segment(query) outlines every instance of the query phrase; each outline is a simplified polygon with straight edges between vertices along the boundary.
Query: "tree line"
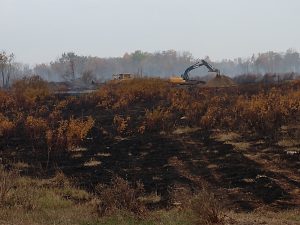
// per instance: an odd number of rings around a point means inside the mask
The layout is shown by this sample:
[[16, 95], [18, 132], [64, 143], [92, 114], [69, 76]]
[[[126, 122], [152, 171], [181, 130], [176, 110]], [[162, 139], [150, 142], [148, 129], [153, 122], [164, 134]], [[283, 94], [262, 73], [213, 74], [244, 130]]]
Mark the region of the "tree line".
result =
[[[13, 54], [9, 54], [5, 52], [0, 52], [0, 70], [2, 81], [0, 86], [6, 87], [10, 84], [12, 79], [24, 76], [38, 75], [44, 79], [51, 81], [71, 81], [76, 79], [80, 79], [89, 84], [92, 80], [101, 82], [111, 79], [112, 74], [125, 73], [137, 74], [152, 77], [168, 77], [174, 75], [181, 75], [188, 66], [198, 61], [190, 52], [178, 52], [173, 50], [151, 53], [138, 50], [132, 53], [126, 53], [121, 57], [103, 58], [91, 56], [80, 56], [73, 52], [64, 53], [57, 59], [49, 63], [44, 63], [35, 65], [31, 68], [25, 64], [15, 62], [15, 58]], [[241, 75], [245, 75], [254, 74], [258, 75], [273, 74], [300, 73], [300, 57], [298, 51], [289, 48], [286, 52], [280, 53], [271, 51], [264, 53], [260, 53], [247, 58], [225, 59], [221, 61], [217, 62], [212, 61], [208, 56], [204, 58], [211, 63], [217, 68], [221, 70], [221, 73], [233, 77]], [[192, 76], [203, 76], [207, 75], [207, 68], [200, 68], [191, 72]]]

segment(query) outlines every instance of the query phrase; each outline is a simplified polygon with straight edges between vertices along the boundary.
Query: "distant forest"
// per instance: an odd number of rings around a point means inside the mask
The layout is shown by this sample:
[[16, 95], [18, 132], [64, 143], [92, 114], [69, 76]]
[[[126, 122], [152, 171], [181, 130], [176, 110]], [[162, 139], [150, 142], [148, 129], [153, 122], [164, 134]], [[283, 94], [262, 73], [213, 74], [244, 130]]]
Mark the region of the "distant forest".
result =
[[[152, 53], [144, 52], [138, 50], [130, 54], [126, 53], [122, 57], [106, 58], [87, 56], [80, 56], [72, 52], [64, 53], [56, 60], [46, 64], [38, 64], [32, 67], [27, 65], [15, 62], [13, 54], [9, 54], [4, 52], [0, 52], [0, 74], [2, 79], [1, 86], [9, 86], [12, 80], [21, 77], [34, 75], [38, 75], [44, 79], [50, 81], [70, 81], [76, 79], [81, 79], [86, 82], [93, 80], [100, 82], [111, 79], [112, 74], [125, 73], [129, 73], [152, 77], [169, 77], [175, 75], [179, 75], [183, 73], [186, 67], [196, 62], [198, 59], [194, 58], [192, 54], [188, 52], [179, 52], [172, 50]], [[247, 58], [225, 59], [218, 62], [211, 61], [209, 57], [204, 58], [217, 68], [221, 70], [221, 73], [231, 77], [256, 75], [264, 76], [266, 74], [285, 74], [289, 73], [293, 76], [300, 73], [300, 59], [299, 54], [296, 50], [290, 49], [283, 53], [279, 53], [271, 51], [252, 56]], [[192, 76], [198, 76], [202, 77], [208, 75], [207, 68], [200, 68], [192, 72]]]

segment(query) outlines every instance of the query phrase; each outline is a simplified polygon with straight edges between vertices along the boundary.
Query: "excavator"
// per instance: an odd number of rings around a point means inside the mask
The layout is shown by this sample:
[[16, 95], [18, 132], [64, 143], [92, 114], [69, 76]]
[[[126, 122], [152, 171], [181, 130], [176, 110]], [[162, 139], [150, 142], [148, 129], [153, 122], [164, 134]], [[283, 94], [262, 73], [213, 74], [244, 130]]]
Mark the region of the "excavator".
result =
[[205, 84], [205, 82], [203, 81], [195, 80], [191, 80], [189, 77], [189, 73], [193, 70], [202, 66], [204, 66], [208, 68], [209, 72], [215, 72], [218, 78], [220, 75], [220, 70], [215, 68], [205, 60], [202, 60], [188, 67], [181, 76], [182, 77], [172, 77], [170, 78], [170, 82], [176, 84], [188, 85], [201, 84]]

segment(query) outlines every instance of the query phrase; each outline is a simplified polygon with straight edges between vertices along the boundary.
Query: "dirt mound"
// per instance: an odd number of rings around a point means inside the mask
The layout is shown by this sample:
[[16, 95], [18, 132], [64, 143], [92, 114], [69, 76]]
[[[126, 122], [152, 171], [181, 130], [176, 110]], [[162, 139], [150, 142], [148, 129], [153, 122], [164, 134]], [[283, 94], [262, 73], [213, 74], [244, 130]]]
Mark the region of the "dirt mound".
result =
[[221, 76], [216, 76], [216, 77], [208, 81], [206, 85], [208, 87], [227, 87], [236, 86], [236, 83], [230, 78], [224, 75], [219, 75]]

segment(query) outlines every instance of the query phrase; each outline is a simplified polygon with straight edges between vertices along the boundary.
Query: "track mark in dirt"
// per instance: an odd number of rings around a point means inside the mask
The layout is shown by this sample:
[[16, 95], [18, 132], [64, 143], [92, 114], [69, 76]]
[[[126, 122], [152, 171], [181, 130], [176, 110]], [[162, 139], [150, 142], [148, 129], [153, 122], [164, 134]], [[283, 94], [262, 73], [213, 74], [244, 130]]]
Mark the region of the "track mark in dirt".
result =
[[182, 144], [192, 159], [181, 163], [182, 165], [176, 168], [181, 170], [181, 174], [186, 174], [188, 178], [196, 182], [203, 179], [222, 193], [228, 196], [231, 201], [239, 207], [246, 209], [253, 209], [265, 204], [276, 207], [286, 208], [300, 205], [299, 198], [299, 177], [290, 170], [277, 168], [272, 161], [272, 154], [267, 160], [258, 152], [253, 151], [251, 144], [247, 143], [243, 140], [242, 146], [245, 147], [242, 151], [234, 145], [228, 144], [228, 140], [220, 141], [214, 139], [202, 140], [200, 133], [195, 133], [191, 135], [184, 135], [177, 138]]

